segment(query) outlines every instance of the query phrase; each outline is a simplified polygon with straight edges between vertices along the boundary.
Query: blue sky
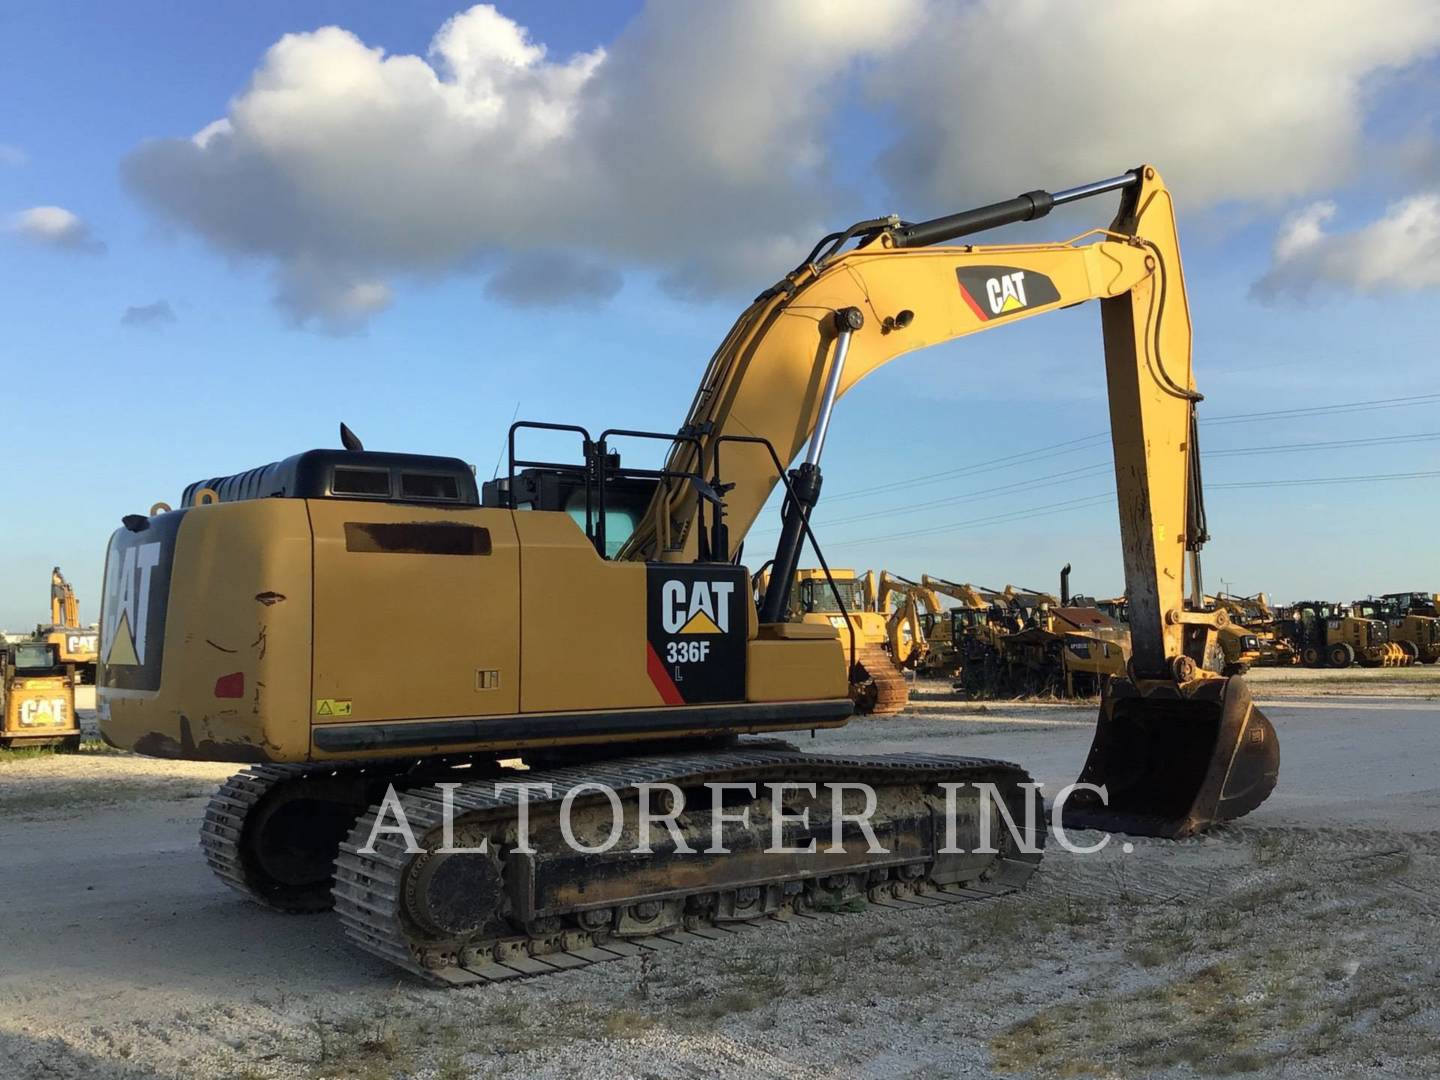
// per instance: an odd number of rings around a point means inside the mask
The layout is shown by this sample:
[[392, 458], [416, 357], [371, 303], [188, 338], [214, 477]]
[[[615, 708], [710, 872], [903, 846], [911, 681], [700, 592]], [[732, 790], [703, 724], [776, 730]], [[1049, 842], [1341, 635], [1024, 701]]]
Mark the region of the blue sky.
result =
[[[1152, 159], [1177, 190], [1205, 418], [1407, 398], [1362, 410], [1206, 424], [1207, 452], [1440, 433], [1434, 345], [1440, 334], [1440, 172], [1434, 111], [1440, 29], [1431, 5], [1394, 1], [1384, 36], [1344, 5], [1317, 5], [1312, 28], [1248, 22], [1254, 45], [1228, 47], [1218, 62], [1204, 34], [1140, 28], [1177, 49], [1140, 90], [1118, 63], [1058, 72], [1055, 52], [1078, 35], [1042, 3], [1018, 6], [1039, 33], [1007, 37], [994, 5], [858, 5], [851, 22], [793, 4], [776, 26], [757, 4], [694, 9], [529, 3], [461, 23], [440, 79], [466, 88], [465, 110], [388, 75], [359, 45], [422, 59], [457, 4], [8, 4], [0, 15], [0, 365], [6, 468], [0, 475], [0, 626], [19, 630], [45, 617], [48, 568], [61, 564], [94, 619], [105, 539], [122, 516], [177, 497], [184, 484], [334, 442], [342, 417], [373, 447], [460, 454], [490, 474], [511, 416], [658, 429], [679, 424], [705, 361], [747, 299], [793, 264], [822, 230], [891, 210], [919, 219], [1035, 187], [1061, 188]], [[901, 360], [843, 401], [826, 450], [827, 496], [883, 488], [820, 507], [821, 537], [832, 563], [1048, 588], [1068, 560], [1078, 589], [1110, 595], [1122, 589], [1114, 506], [1055, 507], [1107, 491], [1105, 471], [1057, 477], [1110, 459], [1104, 439], [1013, 467], [985, 467], [932, 484], [912, 481], [1105, 431], [1098, 311], [1092, 306]], [[1242, 488], [1222, 485], [1440, 471], [1440, 437], [1382, 444], [1212, 456], [1207, 584], [1296, 598], [1439, 586], [1436, 477]], [[1084, 204], [1016, 235], [1060, 238], [1108, 221], [1110, 207]], [[345, 63], [358, 80], [338, 109], [304, 97]], [[330, 25], [355, 37], [306, 38], [290, 69], [266, 53], [283, 37]], [[1007, 111], [986, 63], [1033, 89]], [[261, 102], [247, 94], [256, 71], [272, 74], [288, 95]], [[187, 140], [227, 114], [231, 128], [203, 148]], [[520, 55], [507, 18], [547, 52]], [[959, 499], [969, 493], [1026, 480], [1042, 487]], [[995, 58], [963, 52], [987, 26]], [[559, 134], [538, 149], [530, 136], [559, 114]], [[533, 274], [534, 259], [561, 259], [567, 274]], [[384, 174], [378, 194], [352, 178]], [[359, 162], [328, 174], [316, 162]]]

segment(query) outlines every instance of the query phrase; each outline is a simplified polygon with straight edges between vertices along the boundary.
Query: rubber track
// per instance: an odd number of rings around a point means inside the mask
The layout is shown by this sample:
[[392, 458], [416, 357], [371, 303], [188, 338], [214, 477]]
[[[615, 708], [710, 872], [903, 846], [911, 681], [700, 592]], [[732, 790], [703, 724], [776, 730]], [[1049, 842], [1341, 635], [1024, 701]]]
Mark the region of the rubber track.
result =
[[[359, 818], [336, 858], [335, 908], [349, 937], [363, 949], [433, 984], [468, 985], [544, 974], [741, 932], [731, 923], [698, 922], [687, 916], [686, 927], [648, 937], [596, 940], [581, 931], [567, 930], [544, 939], [511, 938], [477, 940], [488, 955], [443, 957], [425, 962], [426, 945], [412, 944], [405, 932], [400, 897], [409, 856], [400, 837], [377, 838], [372, 855], [358, 851], [371, 835], [377, 812], [374, 807]], [[602, 782], [619, 792], [643, 783], [695, 784], [730, 779], [752, 782], [801, 776], [817, 782], [846, 779], [875, 781], [883, 773], [888, 781], [927, 783], [987, 780], [1018, 785], [1031, 779], [1019, 766], [996, 760], [921, 754], [900, 754], [861, 758], [743, 749], [684, 756], [617, 759], [587, 766], [526, 773], [524, 782], [553, 784], [551, 800], [532, 800], [532, 806], [560, 802], [571, 787]], [[1040, 861], [1040, 854], [1015, 853], [999, 857], [980, 879], [963, 886], [928, 886], [924, 893], [902, 890], [874, 901], [889, 908], [919, 908], [1003, 895], [1024, 886]], [[495, 794], [491, 780], [456, 788], [457, 825], [474, 821], [473, 814], [494, 811], [496, 823], [508, 818], [516, 793]], [[418, 840], [442, 822], [440, 789], [426, 786], [400, 793], [400, 801]], [[498, 942], [510, 952], [501, 964], [488, 954], [489, 946]]]

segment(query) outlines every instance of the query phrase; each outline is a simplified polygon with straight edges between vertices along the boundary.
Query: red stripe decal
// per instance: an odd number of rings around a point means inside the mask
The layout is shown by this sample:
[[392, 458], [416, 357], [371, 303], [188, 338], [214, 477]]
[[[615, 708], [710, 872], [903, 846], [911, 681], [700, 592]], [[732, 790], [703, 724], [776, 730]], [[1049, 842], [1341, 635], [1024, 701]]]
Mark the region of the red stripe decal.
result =
[[962, 283], [959, 287], [962, 297], [975, 315], [982, 321], [989, 321], [989, 316], [974, 299]]
[[661, 661], [652, 644], [647, 641], [647, 673], [666, 705], [683, 705], [685, 702], [669, 673]]

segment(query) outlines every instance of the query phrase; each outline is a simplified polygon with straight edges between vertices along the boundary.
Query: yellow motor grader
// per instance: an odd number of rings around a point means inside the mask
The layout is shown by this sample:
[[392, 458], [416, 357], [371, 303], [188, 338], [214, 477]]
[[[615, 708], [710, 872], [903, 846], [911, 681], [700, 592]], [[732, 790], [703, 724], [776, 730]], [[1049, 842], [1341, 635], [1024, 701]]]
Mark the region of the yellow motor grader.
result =
[[1390, 628], [1386, 619], [1356, 614], [1348, 605], [1316, 601], [1299, 601], [1284, 608], [1276, 622], [1276, 634], [1285, 639], [1300, 657], [1301, 663], [1310, 667], [1348, 668], [1354, 664], [1369, 667], [1392, 667], [1407, 666], [1413, 662], [1412, 653], [1390, 639]]
[[[1022, 888], [1039, 862], [1043, 824], [981, 843], [983, 809], [996, 799], [1016, 823], [1039, 807], [1026, 771], [1008, 763], [949, 755], [813, 753], [745, 735], [839, 727], [854, 715], [848, 680], [859, 657], [855, 628], [789, 620], [796, 571], [807, 548], [826, 566], [810, 517], [821, 495], [821, 457], [841, 399], [873, 370], [920, 349], [1097, 300], [1103, 339], [1133, 653], [1130, 675], [1108, 682], [1080, 791], [1063, 806], [1067, 825], [1182, 837], [1254, 810], [1274, 789], [1280, 761], [1275, 733], [1241, 681], [1204, 670], [1218, 618], [1182, 602], [1204, 538], [1189, 314], [1171, 196], [1154, 167], [1142, 166], [1075, 189], [1027, 194], [921, 223], [875, 218], [832, 233], [745, 309], [702, 373], [691, 409], [678, 427], [652, 432], [523, 421], [511, 426], [508, 470], [480, 490], [462, 458], [366, 450], [356, 439], [188, 486], [176, 507], [125, 514], [106, 552], [99, 674], [99, 721], [109, 743], [155, 757], [247, 763], [212, 799], [200, 831], [204, 855], [222, 880], [255, 902], [292, 912], [334, 909], [354, 945], [437, 985], [472, 985], [569, 969], [736, 926], [855, 900], [955, 902]], [[995, 246], [956, 240], [1109, 192], [1120, 199], [1113, 221], [1072, 241]], [[566, 840], [568, 822], [604, 820], [633, 838], [657, 783], [676, 828], [643, 849]], [[755, 606], [742, 544], [778, 484], [785, 492], [768, 588]], [[806, 793], [836, 785], [865, 785], [875, 845], [846, 810]], [[575, 438], [576, 461], [523, 455], [537, 428]], [[648, 438], [669, 448], [660, 469], [625, 466], [615, 445]], [[775, 799], [789, 818], [774, 844]]]
[[1440, 618], [1435, 613], [1433, 596], [1429, 594], [1390, 594], [1356, 602], [1351, 606], [1354, 613], [1365, 618], [1384, 620], [1388, 627], [1390, 640], [1404, 650], [1411, 663], [1433, 664], [1440, 659]]

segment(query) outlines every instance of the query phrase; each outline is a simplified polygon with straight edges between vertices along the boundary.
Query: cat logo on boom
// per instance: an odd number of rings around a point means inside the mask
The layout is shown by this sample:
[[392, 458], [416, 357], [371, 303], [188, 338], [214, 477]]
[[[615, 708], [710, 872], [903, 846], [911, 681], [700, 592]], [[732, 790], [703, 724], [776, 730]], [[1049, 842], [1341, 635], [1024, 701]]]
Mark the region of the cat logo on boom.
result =
[[962, 298], [973, 314], [984, 322], [1026, 311], [1058, 301], [1060, 296], [1052, 281], [1045, 274], [1014, 267], [990, 266], [957, 267], [957, 277]]

